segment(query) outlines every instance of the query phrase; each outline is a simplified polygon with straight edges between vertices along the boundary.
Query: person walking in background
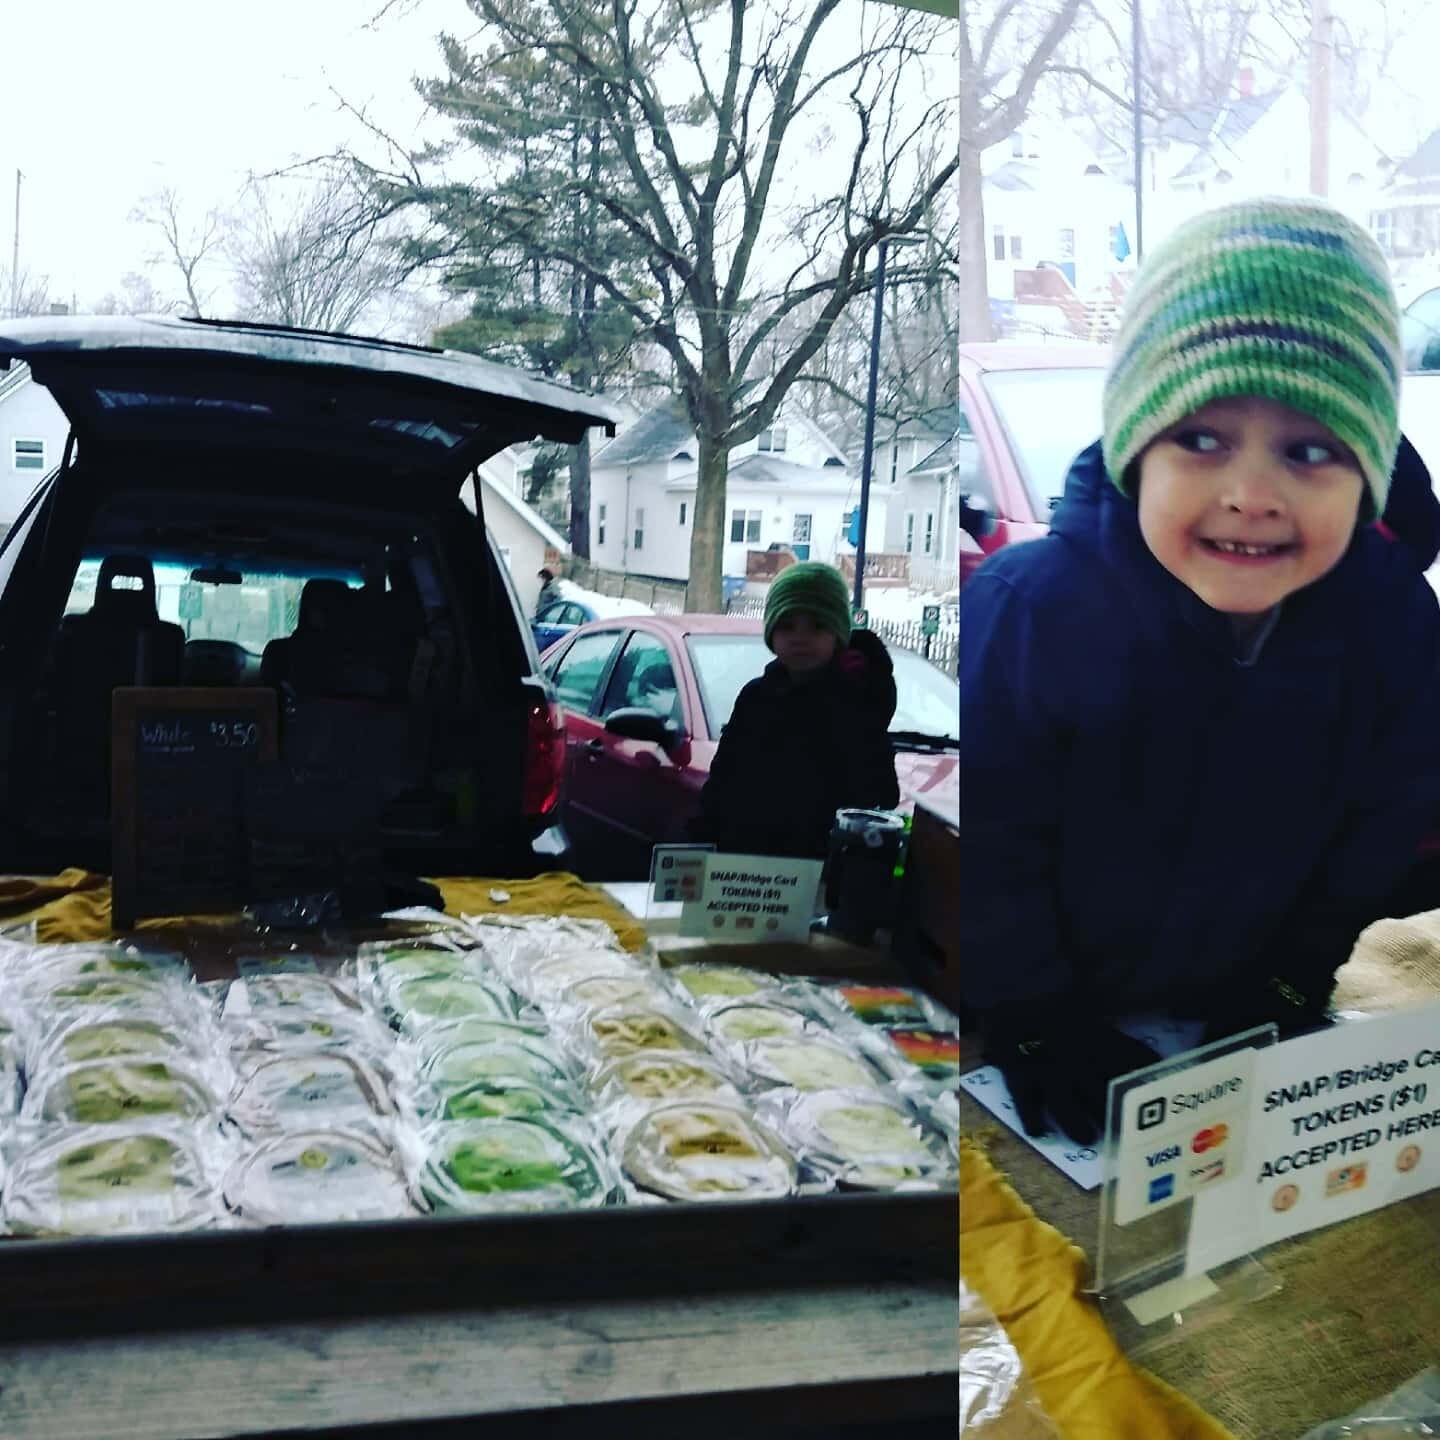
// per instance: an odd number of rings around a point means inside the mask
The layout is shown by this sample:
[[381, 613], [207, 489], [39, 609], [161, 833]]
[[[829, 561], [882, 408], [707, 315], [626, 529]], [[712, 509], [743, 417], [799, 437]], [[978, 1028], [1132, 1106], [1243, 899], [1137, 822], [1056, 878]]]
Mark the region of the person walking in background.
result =
[[838, 570], [817, 562], [802, 562], [783, 570], [770, 586], [764, 614], [764, 638], [777, 658], [741, 691], [714, 756], [692, 832], [695, 839], [714, 843], [721, 851], [823, 859], [837, 808], [891, 808], [898, 803], [899, 791], [888, 728], [897, 704], [892, 663], [883, 643], [872, 632], [852, 630], [848, 589]]
[[535, 613], [537, 617], [546, 606], [561, 598], [557, 578], [549, 568], [541, 568], [538, 572], [538, 577], [541, 583], [541, 588], [536, 602]]

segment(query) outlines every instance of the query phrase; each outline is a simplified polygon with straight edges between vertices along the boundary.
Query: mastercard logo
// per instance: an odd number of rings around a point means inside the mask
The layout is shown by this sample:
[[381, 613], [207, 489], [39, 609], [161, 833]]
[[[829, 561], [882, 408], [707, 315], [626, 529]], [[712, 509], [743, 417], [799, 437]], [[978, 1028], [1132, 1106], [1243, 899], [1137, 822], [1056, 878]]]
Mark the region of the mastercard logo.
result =
[[1228, 1137], [1228, 1126], [1224, 1124], [1217, 1125], [1199, 1130], [1191, 1141], [1191, 1148], [1194, 1153], [1200, 1154], [1224, 1144]]

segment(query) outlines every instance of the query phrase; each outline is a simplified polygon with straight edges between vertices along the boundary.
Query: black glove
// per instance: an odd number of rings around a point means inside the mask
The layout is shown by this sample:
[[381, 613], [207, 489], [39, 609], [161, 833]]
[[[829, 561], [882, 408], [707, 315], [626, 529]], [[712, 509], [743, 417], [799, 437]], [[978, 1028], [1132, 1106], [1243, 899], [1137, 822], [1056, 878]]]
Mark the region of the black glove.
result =
[[1092, 1145], [1104, 1128], [1109, 1080], [1155, 1063], [1161, 1057], [1149, 1046], [1122, 1033], [1084, 1008], [1054, 1002], [1042, 1007], [1018, 1007], [992, 1012], [982, 1019], [985, 1058], [1000, 1069], [1026, 1133], [1038, 1137], [1048, 1132], [1047, 1111], [1058, 1127], [1079, 1145]]
[[1261, 981], [1250, 981], [1226, 986], [1226, 992], [1209, 1012], [1202, 1043], [1209, 1043], [1270, 1022], [1275, 1022], [1282, 1040], [1323, 1028], [1333, 1023], [1327, 1009], [1334, 983], [1333, 973], [1326, 972], [1302, 983], [1295, 983], [1280, 976], [1270, 976]]

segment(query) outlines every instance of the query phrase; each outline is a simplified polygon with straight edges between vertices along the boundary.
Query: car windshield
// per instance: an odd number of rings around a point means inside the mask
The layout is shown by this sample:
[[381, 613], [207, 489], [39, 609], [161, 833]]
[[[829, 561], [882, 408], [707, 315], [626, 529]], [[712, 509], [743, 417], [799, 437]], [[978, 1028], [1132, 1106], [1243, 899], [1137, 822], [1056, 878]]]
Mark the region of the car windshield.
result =
[[889, 728], [893, 731], [904, 731], [959, 741], [959, 699], [957, 682], [918, 653], [891, 648], [890, 652], [895, 671], [897, 694], [897, 710]]
[[[318, 577], [311, 573], [233, 572], [239, 583], [202, 583], [192, 579], [192, 564], [156, 562], [154, 566], [156, 609], [160, 620], [181, 625], [187, 641], [200, 639], [236, 642], [258, 658], [270, 640], [291, 634], [295, 630], [301, 593], [307, 580]], [[92, 610], [102, 560], [89, 556], [79, 565], [64, 612], [69, 616]], [[324, 577], [342, 579], [353, 588], [359, 588], [363, 579], [357, 574], [327, 571]], [[116, 584], [138, 583], [118, 576]]]
[[[688, 641], [710, 735], [718, 739], [731, 714], [741, 688], [761, 673], [772, 657], [759, 635], [692, 635]], [[956, 682], [919, 654], [890, 647], [897, 689], [897, 709], [889, 729], [958, 740], [958, 696]]]
[[1099, 367], [1021, 369], [985, 372], [982, 380], [1000, 417], [1011, 450], [1038, 514], [1047, 516], [1062, 495], [1067, 472], [1076, 455], [1099, 438], [1101, 431], [1101, 398], [1105, 371]]

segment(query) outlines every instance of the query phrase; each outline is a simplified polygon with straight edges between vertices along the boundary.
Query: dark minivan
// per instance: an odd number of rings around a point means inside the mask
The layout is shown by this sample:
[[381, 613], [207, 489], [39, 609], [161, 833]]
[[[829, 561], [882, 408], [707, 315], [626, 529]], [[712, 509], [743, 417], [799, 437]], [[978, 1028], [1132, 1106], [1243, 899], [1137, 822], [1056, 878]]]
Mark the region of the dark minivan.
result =
[[377, 787], [385, 858], [422, 873], [529, 874], [564, 850], [558, 821], [564, 760], [562, 720], [539, 670], [528, 624], [486, 526], [477, 485], [469, 508], [461, 495], [480, 462], [511, 444], [538, 438], [574, 444], [590, 426], [614, 426], [606, 403], [469, 356], [375, 340], [237, 323], [172, 319], [60, 318], [0, 323], [0, 368], [24, 361], [63, 409], [71, 428], [62, 464], [39, 483], [0, 548], [0, 871], [44, 871], [71, 864], [108, 869], [111, 694], [118, 686], [270, 686], [278, 693], [281, 758], [299, 769], [319, 765]]

